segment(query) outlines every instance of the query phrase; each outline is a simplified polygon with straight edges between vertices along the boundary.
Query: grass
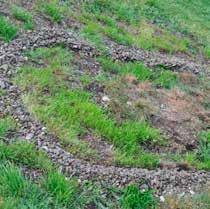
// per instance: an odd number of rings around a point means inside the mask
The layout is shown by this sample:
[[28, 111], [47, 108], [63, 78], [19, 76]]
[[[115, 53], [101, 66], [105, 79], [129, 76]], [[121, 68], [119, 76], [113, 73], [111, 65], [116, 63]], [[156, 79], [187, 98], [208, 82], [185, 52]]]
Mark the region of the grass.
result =
[[0, 183], [0, 194], [2, 199], [1, 202], [0, 208], [6, 208], [10, 209], [15, 208], [35, 208], [39, 209], [43, 208], [62, 208], [62, 205], [59, 206], [56, 202], [52, 200], [51, 196], [43, 189], [37, 184], [35, 184], [23, 176], [19, 168], [14, 165], [9, 163], [6, 164], [2, 164], [0, 174], [1, 172]]
[[201, 192], [194, 195], [180, 198], [174, 195], [175, 196], [171, 196], [167, 197], [165, 202], [160, 204], [161, 205], [157, 208], [164, 209], [172, 208], [189, 209], [208, 209], [210, 204], [210, 193], [209, 188], [205, 188], [200, 191]]
[[146, 67], [141, 63], [137, 62], [124, 63], [120, 62], [113, 62], [110, 58], [106, 57], [101, 57], [98, 59], [101, 64], [102, 65], [104, 70], [113, 73], [119, 73], [123, 75], [134, 75], [137, 79], [139, 81], [151, 81], [155, 87], [161, 87], [169, 89], [173, 87], [179, 83], [179, 79], [176, 73], [172, 72], [172, 71], [161, 68], [157, 68], [153, 70], [150, 69]]
[[67, 180], [64, 176], [57, 172], [52, 172], [54, 173], [49, 173], [49, 174], [45, 180], [44, 178], [43, 184], [44, 188], [53, 196], [58, 204], [62, 204], [67, 206], [70, 208], [73, 201], [76, 197], [78, 195], [79, 189], [78, 181], [74, 180]]
[[17, 6], [13, 5], [12, 8], [12, 13], [13, 15], [16, 19], [21, 21], [25, 23], [24, 24], [25, 29], [26, 29], [30, 30], [34, 28], [34, 25], [33, 18], [32, 14], [22, 7]]
[[[88, 26], [91, 24], [97, 24], [97, 30], [99, 29], [102, 34], [107, 36], [117, 42], [121, 44], [128, 45], [135, 45], [135, 46], [150, 50], [158, 50], [170, 52], [185, 52], [189, 51], [190, 40], [187, 38], [181, 38], [173, 34], [166, 29], [158, 27], [154, 24], [148, 22], [144, 15], [142, 17], [142, 8], [143, 2], [141, 2], [141, 6], [137, 2], [134, 4], [124, 1], [119, 2], [117, 1], [105, 1], [95, 0], [92, 4], [88, 4], [84, 3], [84, 7], [82, 15], [85, 17], [79, 19], [87, 24], [85, 31], [88, 29], [93, 31], [90, 33], [94, 33], [95, 28]], [[97, 23], [94, 21], [97, 19]]]
[[[126, 189], [122, 190], [110, 187], [104, 184], [103, 186], [94, 182], [86, 181], [79, 183], [78, 178], [66, 178], [62, 173], [58, 172], [44, 152], [37, 150], [34, 145], [26, 141], [14, 141], [11, 143], [7, 144], [0, 141], [0, 208], [4, 209], [21, 208], [31, 208], [42, 209], [53, 208], [66, 209], [70, 208], [75, 209], [83, 209], [91, 207], [100, 209], [109, 208], [123, 208], [121, 209], [134, 208], [132, 203], [128, 208], [128, 205], [131, 200], [130, 196], [135, 197], [135, 196], [140, 200], [148, 200], [144, 205], [152, 205], [154, 203], [154, 198], [149, 191], [141, 192], [133, 185], [137, 190]], [[22, 165], [30, 169], [36, 170], [36, 169], [44, 171], [38, 179], [34, 182], [24, 176], [21, 170]], [[13, 125], [10, 126], [6, 119], [4, 118], [4, 124], [8, 123], [5, 127], [2, 133], [6, 133], [6, 130], [12, 129]], [[1, 124], [3, 124], [3, 120], [2, 118]]]
[[191, 166], [196, 168], [200, 170], [210, 170], [210, 132], [208, 131], [202, 131], [199, 136], [200, 138], [199, 145], [198, 149], [192, 152], [189, 152], [183, 155], [176, 155], [172, 156], [172, 159], [176, 161], [182, 161], [186, 162]]
[[5, 138], [8, 132], [8, 131], [13, 130], [15, 129], [16, 125], [15, 121], [10, 117], [7, 116], [7, 117], [0, 118], [0, 137]]
[[135, 209], [142, 202], [141, 208], [144, 209], [156, 205], [156, 200], [150, 191], [141, 192], [134, 184], [123, 190], [121, 190], [106, 186], [100, 186], [95, 183], [87, 181], [80, 185], [78, 183], [77, 179], [66, 179], [61, 173], [54, 171], [47, 174], [35, 183], [23, 176], [19, 168], [13, 164], [7, 162], [7, 163], [0, 163], [0, 193], [1, 199], [0, 204], [0, 208], [4, 209], [21, 208], [31, 208], [42, 209], [53, 208], [66, 209], [70, 208], [75, 209], [83, 209], [92, 207], [100, 209], [109, 208]]
[[58, 1], [52, 1], [48, 2], [44, 1], [40, 6], [42, 11], [43, 11], [43, 13], [47, 15], [52, 21], [57, 23], [61, 23], [61, 21], [62, 21], [64, 17], [63, 15], [63, 11], [61, 7], [59, 5]]
[[0, 16], [0, 39], [1, 37], [4, 41], [8, 42], [15, 38], [17, 34], [18, 29], [17, 28], [17, 27], [12, 24], [9, 20], [9, 19], [3, 16]]
[[157, 200], [154, 197], [151, 190], [141, 192], [136, 185], [129, 185], [124, 191], [122, 196], [121, 199], [120, 198], [122, 208], [127, 209], [146, 209], [151, 208], [149, 209], [155, 208], [157, 204]]
[[[62, 48], [60, 52], [58, 48], [51, 50], [55, 52], [53, 55], [54, 59], [50, 57], [51, 62], [48, 67], [38, 70], [28, 67], [24, 68], [17, 79], [17, 83], [24, 89], [26, 90], [30, 87], [31, 91], [28, 92], [25, 101], [30, 110], [55, 134], [60, 137], [64, 145], [73, 153], [88, 154], [87, 144], [78, 141], [78, 136], [83, 136], [89, 128], [94, 131], [93, 132], [114, 144], [117, 152], [125, 152], [120, 159], [129, 157], [130, 160], [124, 160], [123, 162], [135, 164], [133, 161], [138, 162], [138, 166], [148, 167], [157, 166], [158, 162], [158, 158], [154, 158], [152, 154], [146, 153], [139, 149], [140, 145], [149, 142], [158, 142], [161, 137], [159, 130], [153, 128], [147, 123], [143, 121], [125, 121], [121, 124], [117, 124], [114, 118], [109, 118], [103, 109], [93, 102], [89, 93], [81, 89], [67, 89], [64, 81], [71, 73], [71, 69], [66, 69], [66, 64], [56, 63], [61, 61], [57, 58], [65, 55]], [[148, 157], [144, 163], [144, 154]], [[90, 151], [89, 156], [94, 154]], [[35, 54], [39, 55], [39, 50]], [[59, 69], [59, 74], [56, 70]], [[48, 119], [50, 115], [51, 120]]]
[[[190, 54], [197, 54], [200, 50], [208, 59], [209, 55], [208, 50], [210, 42], [209, 25], [210, 16], [209, 15], [210, 8], [207, 1], [203, 0], [198, 2], [184, 1], [186, 2], [180, 1], [171, 3], [169, 0], [166, 1], [162, 0], [142, 0], [138, 1], [124, 0], [117, 0], [113, 1], [109, 0], [105, 1], [101, 0], [93, 0], [91, 3], [85, 2], [81, 5], [79, 11], [84, 18], [82, 19], [88, 19], [95, 23], [97, 19], [98, 22], [107, 33], [103, 35], [107, 35], [111, 38], [122, 43], [121, 39], [114, 31], [125, 30], [124, 38], [122, 37], [124, 43], [135, 45], [144, 49], [166, 51], [171, 53], [178, 52], [182, 52]], [[117, 24], [110, 26], [112, 29], [106, 29], [108, 23], [102, 19], [111, 19], [117, 23]], [[196, 10], [196, 12], [192, 14], [192, 10]], [[125, 43], [127, 39], [129, 42]]]
[[44, 152], [40, 151], [37, 150], [34, 145], [29, 143], [25, 141], [16, 141], [10, 144], [6, 144], [2, 142], [0, 142], [0, 160], [8, 160], [18, 165], [27, 165], [29, 168], [40, 169], [44, 171], [48, 171], [52, 169], [52, 164]]

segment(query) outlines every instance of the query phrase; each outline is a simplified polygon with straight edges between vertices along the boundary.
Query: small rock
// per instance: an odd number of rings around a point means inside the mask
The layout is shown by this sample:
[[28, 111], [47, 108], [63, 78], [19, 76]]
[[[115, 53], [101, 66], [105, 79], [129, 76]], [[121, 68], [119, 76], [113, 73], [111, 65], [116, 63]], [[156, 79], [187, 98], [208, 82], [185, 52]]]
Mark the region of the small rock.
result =
[[107, 102], [111, 101], [110, 100], [110, 98], [109, 97], [105, 95], [105, 96], [102, 97], [102, 101]]
[[26, 135], [26, 139], [29, 140], [31, 140], [34, 136], [34, 134], [32, 133], [30, 133]]
[[190, 190], [190, 194], [193, 195], [196, 193], [192, 190]]
[[160, 196], [160, 202], [165, 202], [165, 198], [162, 196]]

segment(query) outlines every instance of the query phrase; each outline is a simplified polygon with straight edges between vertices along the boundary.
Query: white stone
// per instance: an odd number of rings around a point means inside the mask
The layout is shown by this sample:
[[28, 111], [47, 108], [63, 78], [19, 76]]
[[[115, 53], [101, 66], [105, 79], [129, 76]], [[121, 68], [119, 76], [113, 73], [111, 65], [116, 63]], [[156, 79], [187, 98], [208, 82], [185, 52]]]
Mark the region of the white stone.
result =
[[102, 97], [102, 101], [107, 102], [111, 101], [110, 100], [110, 98], [106, 95]]
[[165, 202], [165, 198], [162, 196], [160, 196], [160, 202]]
[[190, 190], [190, 194], [194, 195], [196, 193], [192, 190]]

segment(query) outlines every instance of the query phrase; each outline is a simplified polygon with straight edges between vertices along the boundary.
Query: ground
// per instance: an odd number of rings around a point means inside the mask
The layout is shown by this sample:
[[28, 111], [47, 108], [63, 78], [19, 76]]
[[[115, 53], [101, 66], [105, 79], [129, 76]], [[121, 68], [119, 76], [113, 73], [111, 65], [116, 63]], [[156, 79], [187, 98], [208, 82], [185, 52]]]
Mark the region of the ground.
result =
[[[161, 0], [132, 1], [104, 0], [76, 1], [46, 1], [2, 0], [0, 4], [0, 162], [1, 169], [0, 182], [0, 208], [114, 208], [130, 209], [169, 208], [173, 209], [184, 208], [210, 208], [209, 196], [210, 162], [210, 47], [209, 32], [210, 8], [207, 1], [179, 1], [172, 3]], [[195, 13], [191, 14], [192, 9]]]

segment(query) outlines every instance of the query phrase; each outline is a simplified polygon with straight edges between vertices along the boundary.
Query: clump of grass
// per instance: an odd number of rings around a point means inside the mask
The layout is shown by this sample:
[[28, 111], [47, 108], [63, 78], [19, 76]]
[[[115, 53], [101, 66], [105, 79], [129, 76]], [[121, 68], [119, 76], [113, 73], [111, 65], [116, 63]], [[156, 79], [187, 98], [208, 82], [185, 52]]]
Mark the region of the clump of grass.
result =
[[200, 142], [199, 149], [197, 155], [199, 160], [204, 163], [204, 165], [210, 169], [210, 129], [209, 131], [205, 131], [201, 132], [200, 137]]
[[0, 193], [1, 197], [0, 208], [6, 208], [10, 209], [15, 208], [37, 208], [42, 209], [40, 208], [46, 209], [51, 207], [56, 208], [56, 207], [61, 208], [61, 204], [60, 206], [55, 203], [50, 196], [50, 195], [37, 185], [26, 179], [22, 174], [19, 168], [10, 163], [0, 164]]
[[14, 130], [16, 126], [15, 121], [10, 117], [3, 117], [5, 118], [0, 118], [0, 137], [5, 137], [9, 130]]
[[48, 192], [50, 194], [54, 197], [55, 201], [62, 205], [70, 207], [72, 203], [76, 198], [78, 196], [79, 188], [78, 181], [74, 180], [68, 180], [61, 174], [57, 172], [50, 172], [47, 177], [47, 178], [44, 179], [43, 184], [44, 187]]
[[33, 17], [27, 10], [21, 7], [17, 6], [13, 6], [12, 9], [12, 13], [13, 15], [16, 19], [21, 21], [24, 22], [24, 26], [25, 28], [30, 30], [34, 28]]
[[52, 164], [47, 156], [44, 152], [40, 151], [37, 150], [34, 145], [29, 143], [25, 141], [17, 141], [7, 145], [1, 141], [0, 143], [0, 160], [13, 162], [13, 163], [21, 165], [21, 164], [26, 165], [31, 168], [41, 169], [45, 171], [48, 171], [52, 169]]
[[169, 70], [167, 70], [163, 68], [159, 68], [152, 70], [146, 67], [141, 63], [137, 62], [124, 63], [120, 62], [113, 62], [110, 58], [106, 57], [101, 57], [98, 59], [105, 71], [108, 71], [112, 73], [129, 74], [133, 75], [140, 81], [150, 81], [157, 87], [161, 87], [169, 89], [173, 87], [179, 83], [179, 80], [177, 74]]
[[57, 2], [58, 1], [53, 1], [49, 2], [44, 2], [42, 5], [43, 9], [42, 7], [44, 13], [51, 18], [51, 20], [57, 23], [60, 23], [62, 20], [64, 16], [63, 17], [63, 13]]
[[8, 42], [15, 38], [17, 34], [18, 29], [17, 28], [17, 27], [12, 24], [9, 20], [9, 19], [5, 17], [0, 15], [0, 36], [4, 41]]
[[153, 195], [151, 190], [143, 191], [143, 192], [138, 189], [136, 185], [129, 185], [124, 191], [124, 192], [120, 200], [121, 201], [121, 205], [123, 209], [146, 209], [151, 208], [149, 209], [156, 208], [157, 204], [157, 200], [156, 199]]

